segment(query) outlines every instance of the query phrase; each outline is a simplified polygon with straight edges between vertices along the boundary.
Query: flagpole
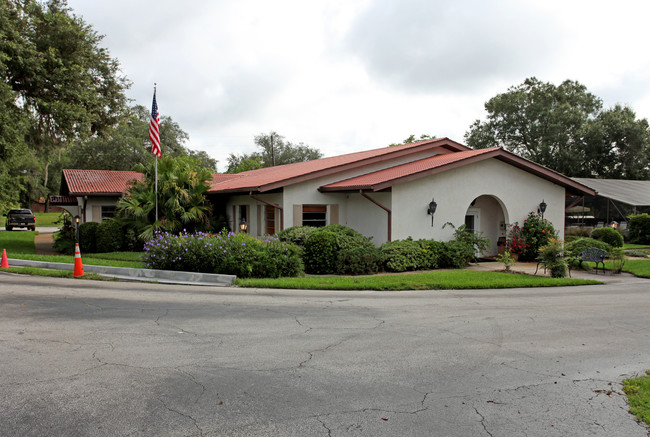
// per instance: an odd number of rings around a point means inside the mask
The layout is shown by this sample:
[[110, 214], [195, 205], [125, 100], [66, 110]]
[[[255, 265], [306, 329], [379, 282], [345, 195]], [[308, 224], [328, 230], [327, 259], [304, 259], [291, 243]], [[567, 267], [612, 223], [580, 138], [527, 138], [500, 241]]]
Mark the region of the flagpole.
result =
[[[155, 158], [155, 203], [156, 213], [155, 218], [157, 224], [159, 219], [158, 214], [158, 166], [157, 164], [158, 160], [158, 156], [156, 153]], [[154, 96], [156, 95], [156, 91], [157, 85], [158, 84], [154, 83]]]
[[156, 154], [155, 161], [155, 197], [156, 217], [156, 224], [158, 221], [158, 174], [157, 167], [158, 157]]
[[155, 222], [157, 223], [159, 219], [158, 206], [158, 158], [161, 153], [160, 144], [159, 119], [159, 115], [156, 97], [157, 84], [154, 82], [154, 92], [153, 97], [151, 118], [149, 134], [152, 144], [151, 152], [155, 154]]

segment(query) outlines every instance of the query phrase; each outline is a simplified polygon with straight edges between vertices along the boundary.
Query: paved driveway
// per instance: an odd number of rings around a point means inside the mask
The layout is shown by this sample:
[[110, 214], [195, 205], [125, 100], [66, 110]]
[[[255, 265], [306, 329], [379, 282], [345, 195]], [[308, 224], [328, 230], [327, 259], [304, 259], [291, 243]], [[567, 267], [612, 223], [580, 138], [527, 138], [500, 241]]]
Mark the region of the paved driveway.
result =
[[650, 369], [650, 281], [638, 280], [600, 286], [546, 289], [392, 292], [314, 292], [231, 289], [48, 279], [0, 273], [0, 435], [68, 436], [87, 435], [268, 436], [647, 436], [647, 430], [629, 415], [619, 381]]

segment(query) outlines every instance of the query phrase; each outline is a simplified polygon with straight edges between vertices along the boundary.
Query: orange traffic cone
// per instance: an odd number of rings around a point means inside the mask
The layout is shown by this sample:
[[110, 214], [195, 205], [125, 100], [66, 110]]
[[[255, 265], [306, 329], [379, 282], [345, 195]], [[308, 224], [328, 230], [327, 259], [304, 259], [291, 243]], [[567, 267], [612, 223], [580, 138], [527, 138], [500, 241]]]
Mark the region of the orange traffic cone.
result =
[[0, 268], [9, 268], [7, 255], [6, 253], [6, 249], [3, 249], [2, 253], [2, 257], [0, 265]]
[[74, 278], [83, 276], [84, 274], [83, 266], [80, 253], [79, 244], [75, 242], [75, 254], [74, 271], [73, 276], [76, 277]]

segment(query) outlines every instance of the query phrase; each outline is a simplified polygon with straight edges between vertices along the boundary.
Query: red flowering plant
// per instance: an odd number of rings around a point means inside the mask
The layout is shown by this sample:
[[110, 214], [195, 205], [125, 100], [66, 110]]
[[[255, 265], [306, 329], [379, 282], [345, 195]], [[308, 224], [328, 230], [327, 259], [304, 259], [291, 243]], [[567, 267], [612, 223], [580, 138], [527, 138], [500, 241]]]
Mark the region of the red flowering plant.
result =
[[526, 242], [522, 228], [516, 223], [508, 225], [506, 240], [506, 250], [512, 254], [516, 254], [519, 255], [523, 253], [526, 247]]
[[540, 248], [549, 245], [550, 240], [557, 239], [558, 235], [551, 222], [542, 218], [540, 213], [530, 212], [527, 217], [522, 228], [522, 233], [525, 240], [525, 247], [520, 256], [520, 260], [533, 261], [538, 257]]

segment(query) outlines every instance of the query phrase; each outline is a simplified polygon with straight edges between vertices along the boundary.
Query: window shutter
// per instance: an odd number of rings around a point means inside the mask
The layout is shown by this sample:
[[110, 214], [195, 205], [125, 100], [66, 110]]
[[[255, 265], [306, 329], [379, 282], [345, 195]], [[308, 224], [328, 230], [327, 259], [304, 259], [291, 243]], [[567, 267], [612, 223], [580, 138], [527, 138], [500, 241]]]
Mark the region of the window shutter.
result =
[[302, 205], [298, 204], [294, 204], [293, 207], [293, 226], [302, 226]]
[[329, 224], [339, 224], [339, 205], [337, 204], [330, 204], [329, 207]]

